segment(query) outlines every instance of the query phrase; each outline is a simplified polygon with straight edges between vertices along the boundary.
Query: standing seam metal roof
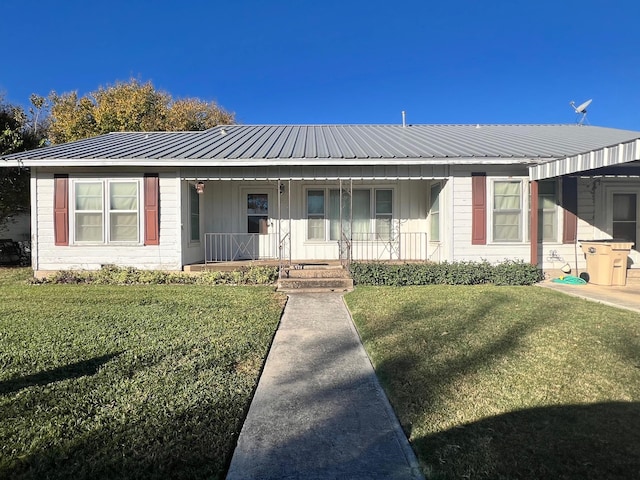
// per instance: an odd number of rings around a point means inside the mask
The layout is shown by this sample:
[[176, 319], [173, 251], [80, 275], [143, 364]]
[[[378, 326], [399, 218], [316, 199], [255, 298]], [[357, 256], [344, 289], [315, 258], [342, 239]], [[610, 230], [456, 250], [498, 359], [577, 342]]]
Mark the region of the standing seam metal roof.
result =
[[397, 125], [227, 125], [200, 132], [118, 132], [65, 144], [4, 156], [3, 160], [72, 160], [77, 159], [132, 160], [209, 160], [272, 160], [353, 159], [357, 160], [390, 159], [435, 159], [464, 158], [545, 159], [560, 158], [639, 138], [640, 132], [600, 127], [571, 125], [411, 125], [404, 127]]

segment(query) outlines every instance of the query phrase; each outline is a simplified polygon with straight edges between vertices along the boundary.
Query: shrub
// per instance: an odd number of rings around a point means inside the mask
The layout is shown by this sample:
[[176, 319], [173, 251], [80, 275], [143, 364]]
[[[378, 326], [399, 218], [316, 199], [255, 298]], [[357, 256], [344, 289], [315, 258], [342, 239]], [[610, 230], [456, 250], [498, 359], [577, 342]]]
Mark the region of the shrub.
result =
[[472, 261], [408, 264], [362, 263], [352, 263], [350, 270], [355, 284], [396, 286], [445, 284], [450, 285], [475, 285], [484, 284], [507, 285], [532, 285], [542, 279], [542, 274], [537, 266], [518, 260], [509, 260], [496, 264], [492, 264], [485, 260], [478, 262]]
[[90, 271], [60, 271], [44, 279], [38, 280], [32, 280], [32, 283], [81, 284], [120, 285], [182, 284], [215, 285], [223, 284], [234, 285], [268, 285], [274, 283], [278, 275], [277, 267], [258, 266], [245, 268], [227, 272], [215, 271], [204, 272], [196, 275], [182, 272], [167, 272], [147, 270], [141, 270], [131, 267], [120, 267], [113, 265], [105, 265], [100, 270]]

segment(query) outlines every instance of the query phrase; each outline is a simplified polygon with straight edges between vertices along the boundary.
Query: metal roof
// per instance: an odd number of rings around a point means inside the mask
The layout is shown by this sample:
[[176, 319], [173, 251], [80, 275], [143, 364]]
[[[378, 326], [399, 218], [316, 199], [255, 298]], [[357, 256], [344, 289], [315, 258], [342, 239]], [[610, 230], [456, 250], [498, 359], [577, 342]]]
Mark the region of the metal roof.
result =
[[409, 125], [405, 127], [398, 125], [229, 125], [198, 132], [117, 132], [69, 143], [3, 156], [4, 164], [32, 166], [63, 165], [234, 165], [342, 165], [434, 163], [529, 163], [561, 158], [640, 138], [640, 132], [592, 126], [566, 125]]

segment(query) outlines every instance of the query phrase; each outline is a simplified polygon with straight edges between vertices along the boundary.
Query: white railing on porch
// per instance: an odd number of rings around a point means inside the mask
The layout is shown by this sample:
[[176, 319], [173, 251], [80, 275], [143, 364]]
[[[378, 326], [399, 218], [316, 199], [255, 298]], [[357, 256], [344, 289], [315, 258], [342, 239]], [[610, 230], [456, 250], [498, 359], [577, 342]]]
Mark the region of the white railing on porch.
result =
[[345, 245], [341, 245], [341, 258], [344, 258], [343, 250], [346, 246], [348, 253], [346, 253], [347, 261], [425, 261], [429, 259], [428, 249], [427, 234], [419, 232], [412, 232], [410, 233], [396, 233], [389, 237], [385, 237], [377, 234], [357, 234], [349, 241]]
[[[339, 258], [346, 267], [351, 261], [423, 261], [434, 259], [434, 252], [430, 252], [426, 233], [415, 232], [411, 233], [395, 233], [390, 237], [386, 237], [376, 234], [358, 234], [349, 239], [343, 235], [343, 240], [339, 244]], [[223, 262], [247, 260], [278, 260], [291, 262], [291, 258], [285, 258], [290, 249], [285, 248], [292, 239], [288, 233], [281, 240], [277, 233], [262, 234], [234, 233], [205, 233], [205, 263]]]
[[277, 233], [262, 234], [254, 233], [205, 233], [205, 263], [222, 262], [246, 260], [274, 260], [279, 258], [279, 239]]

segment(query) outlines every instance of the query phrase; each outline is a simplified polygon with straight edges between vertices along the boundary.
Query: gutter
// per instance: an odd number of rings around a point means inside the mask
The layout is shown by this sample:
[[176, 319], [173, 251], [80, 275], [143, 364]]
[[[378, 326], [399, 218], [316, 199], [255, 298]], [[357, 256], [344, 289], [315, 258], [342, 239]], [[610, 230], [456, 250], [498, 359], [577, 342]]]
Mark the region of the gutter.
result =
[[377, 166], [440, 165], [512, 165], [516, 164], [529, 166], [540, 162], [531, 158], [497, 157], [481, 157], [429, 158], [402, 158], [404, 159], [386, 158], [347, 159], [341, 158], [313, 159], [303, 158], [281, 159], [262, 159], [258, 160], [246, 159], [198, 160], [198, 161], [183, 159], [29, 159], [19, 160], [3, 159], [5, 167], [149, 167], [222, 167], [226, 168], [243, 167], [262, 167], [285, 166], [308, 167], [327, 166], [331, 167], [342, 166]]

